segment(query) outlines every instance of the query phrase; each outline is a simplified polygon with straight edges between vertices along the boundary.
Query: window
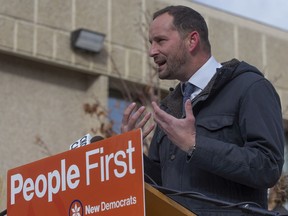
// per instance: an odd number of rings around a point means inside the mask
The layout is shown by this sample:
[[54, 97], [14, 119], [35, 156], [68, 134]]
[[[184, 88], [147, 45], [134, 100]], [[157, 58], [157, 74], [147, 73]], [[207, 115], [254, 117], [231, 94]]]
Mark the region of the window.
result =
[[113, 126], [112, 128], [115, 133], [120, 134], [121, 130], [120, 128], [124, 111], [126, 108], [130, 103], [122, 98], [121, 93], [115, 90], [111, 90], [109, 93], [108, 104], [108, 110], [109, 120], [110, 118], [113, 122]]

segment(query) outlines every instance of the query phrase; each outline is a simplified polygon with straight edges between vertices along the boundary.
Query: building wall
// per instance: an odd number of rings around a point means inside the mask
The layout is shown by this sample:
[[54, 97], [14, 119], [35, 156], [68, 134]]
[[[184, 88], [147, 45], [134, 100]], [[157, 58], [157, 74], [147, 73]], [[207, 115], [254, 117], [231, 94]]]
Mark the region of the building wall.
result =
[[[5, 181], [2, 187], [2, 193], [5, 198], [5, 183], [6, 173], [8, 169], [54, 154], [67, 150], [69, 145], [78, 138], [98, 127], [102, 120], [94, 114], [87, 114], [83, 108], [84, 103], [95, 104], [101, 104], [103, 111], [106, 108], [110, 79], [121, 79], [143, 84], [151, 82], [151, 61], [147, 56], [147, 27], [152, 14], [155, 10], [171, 4], [176, 4], [170, 0], [52, 0], [0, 0], [0, 113], [0, 154], [1, 158], [0, 169], [0, 178]], [[176, 3], [191, 6], [202, 13], [206, 20], [210, 29], [210, 39], [214, 56], [221, 62], [235, 57], [257, 66], [276, 87], [282, 102], [284, 119], [288, 119], [288, 70], [286, 66], [288, 46], [288, 32], [283, 31], [219, 11], [185, 0], [181, 0]], [[70, 33], [79, 28], [85, 28], [106, 34], [104, 48], [99, 54], [78, 53], [72, 50], [70, 46]], [[169, 81], [160, 81], [161, 88], [166, 89], [176, 83]], [[4, 208], [6, 205], [1, 198], [0, 207]]]

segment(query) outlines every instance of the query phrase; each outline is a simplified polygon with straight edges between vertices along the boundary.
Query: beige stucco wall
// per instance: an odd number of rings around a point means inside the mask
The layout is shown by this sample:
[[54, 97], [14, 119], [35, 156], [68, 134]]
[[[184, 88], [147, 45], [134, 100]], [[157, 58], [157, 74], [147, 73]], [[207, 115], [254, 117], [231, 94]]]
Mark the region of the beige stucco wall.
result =
[[[144, 84], [150, 81], [151, 68], [147, 56], [147, 24], [153, 11], [170, 4], [175, 4], [176, 1], [168, 0], [159, 1], [155, 0], [18, 0], [0, 0], [0, 122], [0, 176], [4, 181], [2, 198], [5, 197], [5, 184], [6, 173], [8, 169], [66, 150], [74, 140], [89, 132], [99, 124], [97, 117], [88, 115], [83, 111], [83, 103], [92, 103], [99, 100], [102, 105], [106, 106], [109, 87], [109, 77], [119, 78], [119, 74], [123, 79]], [[204, 15], [210, 29], [210, 38], [214, 55], [220, 62], [228, 60], [234, 57], [247, 61], [261, 69], [276, 87], [282, 101], [284, 118], [288, 120], [288, 70], [286, 66], [288, 46], [288, 32], [283, 31], [184, 0], [179, 0], [176, 4], [183, 4], [194, 8]], [[70, 47], [70, 32], [78, 28], [85, 28], [106, 34], [104, 51], [95, 55], [74, 52]], [[171, 82], [163, 81], [160, 87], [165, 88], [175, 84]], [[5, 199], [0, 199], [1, 210], [6, 206]], [[42, 143], [48, 149], [38, 146]]]

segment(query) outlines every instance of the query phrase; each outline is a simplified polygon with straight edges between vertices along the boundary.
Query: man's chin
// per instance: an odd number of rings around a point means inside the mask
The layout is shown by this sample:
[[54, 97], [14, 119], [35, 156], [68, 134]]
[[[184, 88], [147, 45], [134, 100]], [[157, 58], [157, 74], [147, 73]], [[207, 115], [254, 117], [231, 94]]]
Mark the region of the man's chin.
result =
[[170, 80], [175, 79], [171, 77], [169, 73], [167, 73], [164, 71], [160, 72], [158, 72], [158, 75], [159, 79], [164, 80]]
[[174, 74], [169, 70], [167, 70], [167, 65], [165, 64], [163, 65], [161, 65], [158, 69], [158, 75], [159, 79], [171, 80], [175, 78], [172, 77], [170, 76]]
[[166, 75], [165, 71], [158, 69], [158, 75], [159, 79], [166, 79], [167, 73]]

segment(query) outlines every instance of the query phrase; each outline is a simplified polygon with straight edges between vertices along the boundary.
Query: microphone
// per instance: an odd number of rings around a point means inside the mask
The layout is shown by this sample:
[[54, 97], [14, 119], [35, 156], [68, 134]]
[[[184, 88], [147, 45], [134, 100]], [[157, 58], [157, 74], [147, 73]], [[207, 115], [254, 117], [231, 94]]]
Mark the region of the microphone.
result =
[[0, 213], [0, 216], [4, 216], [7, 215], [7, 209], [6, 209]]
[[69, 150], [75, 149], [80, 147], [85, 146], [92, 143], [103, 140], [104, 138], [101, 136], [96, 136], [92, 137], [90, 134], [86, 134], [86, 135], [76, 141], [72, 144], [70, 145]]
[[102, 136], [93, 136], [95, 137], [91, 138], [90, 143], [92, 143], [100, 141], [104, 139]]

